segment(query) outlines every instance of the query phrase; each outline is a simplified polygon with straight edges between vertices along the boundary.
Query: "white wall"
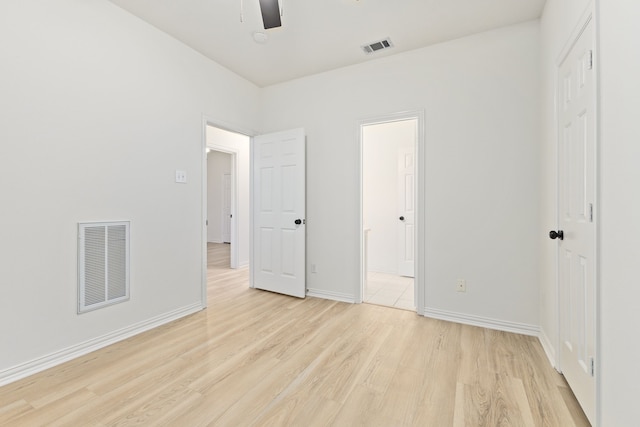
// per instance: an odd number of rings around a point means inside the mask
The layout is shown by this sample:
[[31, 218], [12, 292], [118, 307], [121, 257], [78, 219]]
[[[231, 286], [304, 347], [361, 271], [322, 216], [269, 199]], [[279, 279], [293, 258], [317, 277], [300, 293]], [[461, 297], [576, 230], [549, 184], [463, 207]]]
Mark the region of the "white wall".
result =
[[207, 126], [206, 136], [207, 136], [207, 145], [212, 146], [227, 148], [232, 151], [236, 152], [237, 173], [238, 177], [237, 188], [237, 211], [233, 216], [238, 225], [238, 235], [236, 244], [238, 245], [238, 267], [248, 266], [250, 255], [250, 137], [237, 133], [231, 132], [212, 126]]
[[601, 426], [634, 426], [640, 419], [640, 406], [637, 401], [640, 394], [640, 370], [637, 365], [640, 358], [640, 344], [638, 328], [640, 321], [640, 288], [636, 274], [640, 258], [640, 198], [638, 194], [640, 179], [640, 129], [637, 124], [640, 113], [640, 57], [639, 52], [640, 28], [637, 21], [640, 16], [640, 3], [636, 1], [606, 1], [600, 1], [601, 93], [601, 232], [600, 317], [601, 343], [600, 363], [602, 407]]
[[224, 174], [231, 174], [231, 167], [232, 155], [216, 151], [210, 151], [207, 156], [207, 163], [208, 167], [207, 174], [207, 216], [208, 220], [207, 235], [207, 241], [214, 243], [223, 243], [223, 231], [224, 187]]
[[[424, 109], [426, 117], [426, 251], [426, 307], [451, 313], [461, 313], [532, 326], [538, 325], [539, 167], [538, 131], [539, 127], [539, 23], [534, 21], [469, 37], [265, 88], [263, 94], [262, 130], [269, 131], [303, 126], [307, 134], [307, 272], [311, 263], [316, 264], [318, 273], [307, 276], [308, 287], [315, 292], [354, 298], [359, 281], [359, 176], [358, 119], [403, 111]], [[457, 278], [466, 278], [468, 291], [465, 295], [454, 291]]]
[[[202, 114], [247, 128], [255, 126], [260, 89], [108, 2], [101, 0], [3, 0], [0, 4], [0, 169], [1, 173], [0, 308], [0, 383], [12, 368], [22, 364], [152, 320], [195, 309], [201, 304], [202, 244]], [[131, 301], [81, 315], [76, 315], [77, 261], [77, 222], [100, 220], [131, 220]], [[188, 171], [188, 184], [174, 184], [176, 169]]]
[[398, 231], [399, 213], [398, 198], [399, 194], [398, 171], [398, 156], [401, 149], [414, 148], [417, 136], [416, 120], [406, 120], [393, 122], [368, 125], [363, 128], [363, 216], [364, 224], [370, 229], [368, 240], [368, 270], [393, 274], [398, 274], [398, 256], [399, 246]]

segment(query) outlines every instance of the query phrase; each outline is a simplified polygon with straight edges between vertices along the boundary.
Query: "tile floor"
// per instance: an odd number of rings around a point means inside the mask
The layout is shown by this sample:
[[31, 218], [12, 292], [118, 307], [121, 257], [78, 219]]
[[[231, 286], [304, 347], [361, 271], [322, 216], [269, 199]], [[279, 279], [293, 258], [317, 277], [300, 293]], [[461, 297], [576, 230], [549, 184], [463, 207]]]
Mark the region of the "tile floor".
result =
[[383, 273], [373, 272], [368, 272], [364, 292], [364, 302], [374, 304], [415, 311], [414, 298], [414, 279], [412, 278]]

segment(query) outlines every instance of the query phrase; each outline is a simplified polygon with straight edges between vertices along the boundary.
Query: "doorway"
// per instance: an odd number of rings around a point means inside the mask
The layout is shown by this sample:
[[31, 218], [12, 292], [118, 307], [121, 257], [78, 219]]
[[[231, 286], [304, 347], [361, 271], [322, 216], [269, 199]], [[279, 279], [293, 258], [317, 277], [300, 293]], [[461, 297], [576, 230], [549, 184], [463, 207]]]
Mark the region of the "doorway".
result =
[[[208, 268], [212, 263], [209, 257], [220, 256], [222, 263], [228, 257], [231, 268], [247, 268], [248, 286], [303, 297], [306, 289], [305, 282], [304, 232], [306, 221], [304, 217], [304, 142], [304, 128], [250, 137], [253, 132], [245, 132], [229, 126], [221, 127], [204, 117], [203, 130], [202, 237], [202, 307], [207, 307]], [[221, 195], [211, 197], [222, 201], [221, 205], [211, 210], [222, 210], [222, 241], [224, 241], [224, 230], [228, 223], [230, 244], [208, 242], [208, 175], [222, 176], [223, 188]], [[293, 230], [283, 225], [279, 238], [273, 237], [273, 227], [265, 227], [257, 238], [254, 229], [258, 229], [265, 223], [259, 215], [252, 215], [252, 199], [254, 212], [263, 213], [273, 209], [263, 203], [281, 206], [281, 217], [291, 217], [287, 224], [293, 224]], [[278, 247], [281, 251], [277, 261], [279, 271], [290, 279], [295, 276], [295, 292], [290, 289], [269, 289], [261, 279], [276, 271], [269, 271], [269, 258], [262, 255], [273, 255]], [[207, 157], [212, 151], [231, 155], [231, 170], [228, 175], [223, 168], [213, 169], [210, 173]], [[225, 181], [229, 182], [230, 213], [224, 218]], [[279, 170], [267, 167], [263, 172], [257, 173], [266, 162], [278, 159]], [[301, 167], [293, 167], [292, 156], [302, 161], [293, 163]], [[302, 209], [291, 209], [301, 203]], [[210, 249], [208, 245], [220, 245]], [[225, 246], [230, 248], [228, 252], [224, 252]], [[298, 170], [298, 174], [293, 174], [293, 170]]]
[[[228, 130], [206, 123], [205, 128], [205, 158], [204, 203], [206, 223], [206, 258], [205, 266], [212, 263], [219, 264], [223, 262], [229, 267], [235, 269], [249, 266], [249, 248], [250, 170], [250, 137], [244, 134]], [[208, 259], [217, 256], [221, 259]]]
[[419, 123], [417, 116], [366, 123], [361, 125], [362, 181], [361, 187], [363, 239], [362, 244], [362, 302], [416, 311], [416, 293], [415, 266], [417, 235], [416, 172], [417, 172], [416, 149], [418, 145]]

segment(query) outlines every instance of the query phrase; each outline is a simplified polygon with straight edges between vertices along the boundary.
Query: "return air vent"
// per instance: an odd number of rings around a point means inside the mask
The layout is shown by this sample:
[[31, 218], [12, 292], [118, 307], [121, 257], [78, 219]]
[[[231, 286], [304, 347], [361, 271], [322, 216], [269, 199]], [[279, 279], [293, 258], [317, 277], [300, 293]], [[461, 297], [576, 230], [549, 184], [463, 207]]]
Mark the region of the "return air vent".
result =
[[366, 54], [371, 54], [377, 51], [378, 51], [390, 48], [394, 46], [389, 37], [385, 39], [367, 45], [361, 46], [361, 47]]
[[129, 298], [129, 222], [106, 222], [102, 223], [78, 223], [78, 234], [79, 249], [78, 258], [79, 274], [78, 287], [78, 313], [82, 313], [130, 299]]

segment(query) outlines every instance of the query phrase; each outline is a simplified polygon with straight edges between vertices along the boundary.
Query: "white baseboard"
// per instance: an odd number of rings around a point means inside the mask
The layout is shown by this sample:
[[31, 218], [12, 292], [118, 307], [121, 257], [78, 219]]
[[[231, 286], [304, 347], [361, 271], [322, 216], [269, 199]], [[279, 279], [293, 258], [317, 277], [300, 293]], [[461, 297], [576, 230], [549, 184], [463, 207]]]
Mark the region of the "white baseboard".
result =
[[424, 316], [432, 318], [470, 325], [519, 334], [539, 337], [539, 328], [538, 326], [489, 318], [478, 316], [465, 314], [432, 308], [425, 308], [424, 312]]
[[557, 364], [556, 354], [555, 347], [551, 343], [551, 342], [543, 329], [541, 327], [540, 332], [538, 337], [542, 347], [552, 366], [557, 370], [558, 365]]
[[155, 317], [104, 335], [67, 348], [13, 367], [5, 370], [0, 371], [0, 386], [5, 385], [53, 367], [68, 361], [149, 330], [199, 311], [203, 308], [201, 303], [195, 303], [190, 305]]
[[355, 303], [355, 299], [354, 295], [346, 294], [335, 292], [323, 290], [308, 288], [306, 295], [310, 297], [315, 297], [320, 298], [342, 302], [351, 303]]

